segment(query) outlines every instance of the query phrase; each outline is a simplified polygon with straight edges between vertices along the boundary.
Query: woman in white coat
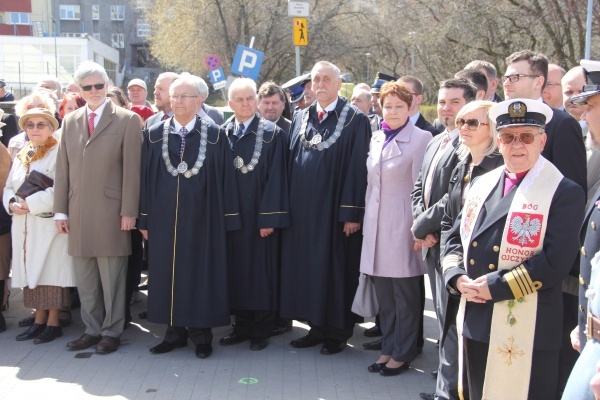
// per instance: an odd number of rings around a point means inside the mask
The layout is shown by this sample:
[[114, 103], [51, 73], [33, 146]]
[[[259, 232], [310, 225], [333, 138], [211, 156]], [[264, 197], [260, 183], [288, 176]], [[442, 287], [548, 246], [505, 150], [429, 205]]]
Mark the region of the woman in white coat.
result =
[[363, 232], [364, 237], [361, 258], [361, 272], [373, 276], [377, 298], [380, 306], [379, 314], [382, 332], [382, 353], [378, 360], [367, 369], [371, 372], [377, 372], [384, 376], [396, 375], [408, 369], [410, 362], [417, 356], [417, 341], [419, 329], [420, 305], [420, 278], [427, 269], [410, 230], [413, 220], [412, 216], [411, 195], [415, 181], [418, 177], [428, 143], [432, 137], [430, 133], [415, 127], [409, 118], [409, 111], [412, 101], [412, 95], [408, 87], [402, 83], [392, 82], [381, 87], [380, 99], [383, 115], [382, 130], [374, 133], [371, 140], [369, 156], [367, 160], [368, 181]]
[[13, 264], [12, 287], [23, 287], [24, 307], [35, 308], [35, 322], [27, 331], [17, 336], [18, 341], [35, 339], [34, 344], [49, 342], [62, 335], [62, 329], [59, 324], [58, 316], [59, 308], [70, 305], [69, 287], [76, 286], [73, 262], [67, 251], [67, 235], [62, 235], [57, 232], [53, 218], [54, 190], [52, 186], [25, 196], [16, 195], [32, 171], [36, 171], [54, 179], [58, 142], [52, 135], [58, 127], [58, 122], [48, 109], [33, 108], [21, 117], [19, 123], [21, 128], [27, 135], [29, 140], [23, 149], [16, 156], [9, 174], [3, 196], [3, 205], [13, 217], [12, 230], [12, 242]]

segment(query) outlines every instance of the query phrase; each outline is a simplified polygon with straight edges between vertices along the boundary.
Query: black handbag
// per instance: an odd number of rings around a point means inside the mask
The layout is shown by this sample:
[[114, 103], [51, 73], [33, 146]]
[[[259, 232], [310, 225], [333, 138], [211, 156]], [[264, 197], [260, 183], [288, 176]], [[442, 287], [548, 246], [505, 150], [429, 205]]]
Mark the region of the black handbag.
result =
[[27, 177], [23, 184], [19, 188], [15, 194], [19, 197], [25, 199], [29, 196], [40, 191], [46, 190], [48, 188], [53, 186], [54, 180], [46, 175], [40, 172], [33, 170]]

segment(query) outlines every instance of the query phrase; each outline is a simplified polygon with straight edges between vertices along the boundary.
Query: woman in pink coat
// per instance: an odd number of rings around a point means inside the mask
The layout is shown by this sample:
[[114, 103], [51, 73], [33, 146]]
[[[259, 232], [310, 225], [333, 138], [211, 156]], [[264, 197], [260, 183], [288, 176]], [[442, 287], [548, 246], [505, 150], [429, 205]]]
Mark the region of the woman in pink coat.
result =
[[367, 160], [368, 182], [363, 232], [364, 236], [361, 259], [361, 272], [373, 276], [380, 312], [381, 327], [383, 332], [382, 353], [378, 360], [367, 369], [371, 372], [377, 372], [384, 376], [398, 375], [409, 368], [409, 363], [417, 356], [417, 340], [419, 328], [420, 302], [420, 277], [425, 274], [426, 268], [410, 230], [412, 223], [411, 191], [420, 171], [427, 145], [432, 137], [430, 133], [414, 126], [409, 117], [412, 95], [408, 87], [401, 83], [391, 82], [381, 88], [380, 101], [383, 112], [382, 130], [375, 132], [371, 139], [369, 156]]

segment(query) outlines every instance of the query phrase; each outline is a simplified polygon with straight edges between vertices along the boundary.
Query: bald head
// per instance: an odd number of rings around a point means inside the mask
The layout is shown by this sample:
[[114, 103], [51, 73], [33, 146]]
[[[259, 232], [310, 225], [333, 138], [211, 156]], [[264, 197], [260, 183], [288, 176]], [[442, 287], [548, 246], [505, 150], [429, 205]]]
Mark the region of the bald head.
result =
[[367, 90], [361, 87], [356, 86], [353, 90], [351, 99], [351, 103], [359, 109], [366, 115], [368, 115], [370, 109], [372, 97], [369, 90]]
[[581, 93], [584, 85], [586, 84], [582, 67], [581, 66], [577, 66], [568, 71], [561, 80], [562, 90], [562, 99], [565, 110], [567, 112], [577, 120], [579, 121], [581, 116], [585, 110], [585, 106], [572, 104], [570, 102], [571, 97]]
[[551, 107], [556, 108], [561, 108], [563, 104], [563, 99], [561, 81], [566, 72], [562, 67], [556, 64], [548, 64], [548, 75], [546, 83], [544, 88], [542, 92], [542, 97], [545, 103]]

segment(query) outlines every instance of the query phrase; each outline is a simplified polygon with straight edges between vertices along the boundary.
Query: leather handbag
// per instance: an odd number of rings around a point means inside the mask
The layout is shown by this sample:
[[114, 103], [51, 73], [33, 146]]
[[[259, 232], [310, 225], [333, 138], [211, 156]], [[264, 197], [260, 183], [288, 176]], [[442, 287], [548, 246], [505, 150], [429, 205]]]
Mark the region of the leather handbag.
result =
[[24, 199], [33, 194], [46, 189], [53, 186], [54, 180], [46, 175], [38, 171], [32, 170], [23, 183], [19, 188], [16, 193], [17, 196]]
[[359, 277], [359, 283], [352, 306], [351, 311], [363, 317], [375, 317], [379, 312], [379, 306], [376, 295], [374, 283], [371, 276], [361, 273]]

